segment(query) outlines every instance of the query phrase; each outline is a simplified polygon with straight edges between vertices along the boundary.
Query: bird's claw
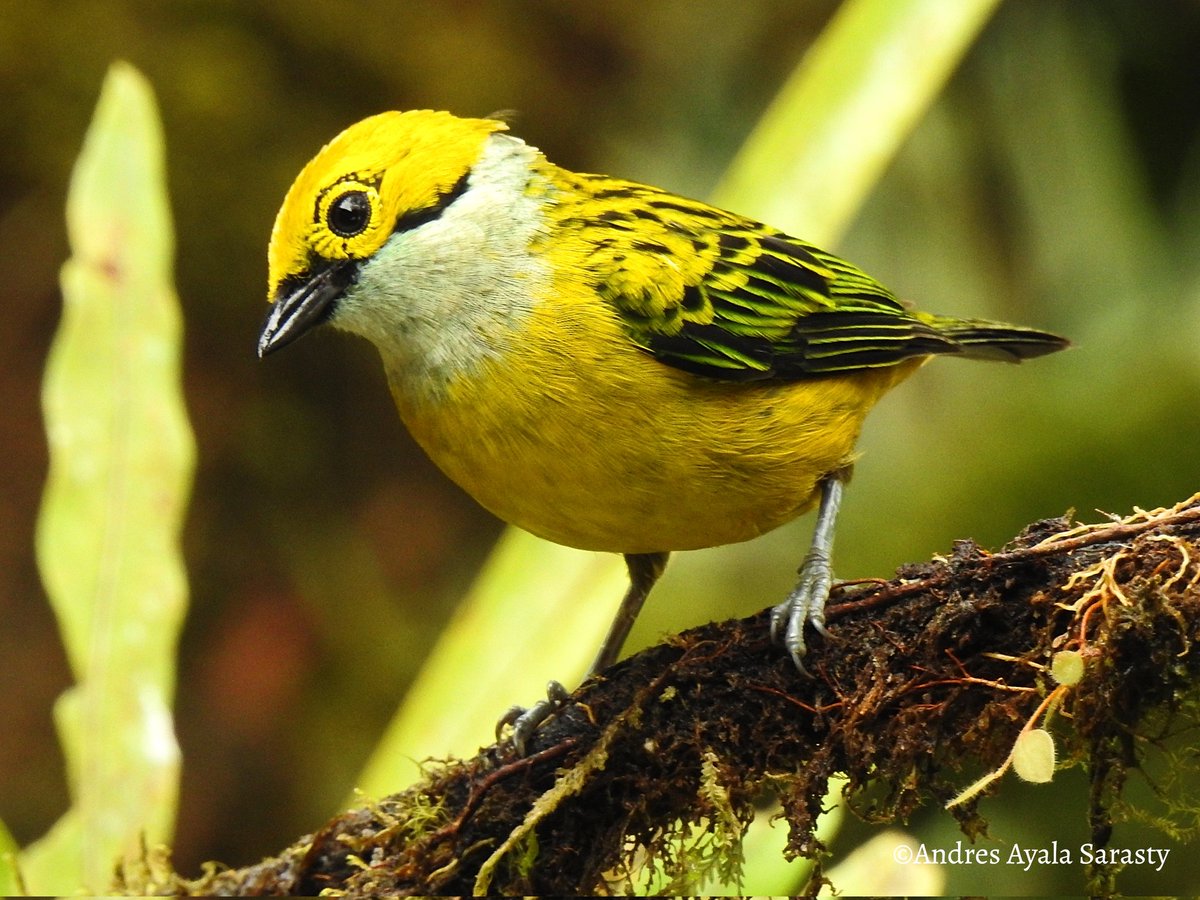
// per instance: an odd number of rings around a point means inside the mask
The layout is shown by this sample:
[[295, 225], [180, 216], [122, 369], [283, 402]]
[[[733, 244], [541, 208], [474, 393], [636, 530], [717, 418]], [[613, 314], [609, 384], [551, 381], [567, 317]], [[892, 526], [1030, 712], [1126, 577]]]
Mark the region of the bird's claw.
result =
[[547, 685], [547, 697], [528, 707], [513, 705], [496, 723], [496, 737], [499, 741], [506, 725], [511, 728], [510, 740], [518, 756], [525, 757], [528, 742], [540, 726], [560, 709], [571, 696], [561, 683], [551, 680]]
[[821, 636], [829, 636], [824, 624], [824, 611], [832, 586], [832, 571], [828, 555], [814, 549], [806, 557], [799, 570], [799, 582], [785, 600], [774, 608], [771, 613], [770, 634], [773, 642], [782, 643], [799, 671], [806, 676], [812, 677], [803, 662], [807, 649], [804, 637], [804, 628], [809, 623]]

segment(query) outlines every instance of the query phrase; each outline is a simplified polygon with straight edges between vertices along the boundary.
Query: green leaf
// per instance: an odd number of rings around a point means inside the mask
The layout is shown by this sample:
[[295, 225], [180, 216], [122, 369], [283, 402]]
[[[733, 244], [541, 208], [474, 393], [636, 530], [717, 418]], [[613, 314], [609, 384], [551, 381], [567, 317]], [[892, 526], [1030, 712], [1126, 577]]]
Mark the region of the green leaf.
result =
[[943, 87], [951, 73], [1000, 0], [850, 0], [843, 5], [770, 106], [730, 166], [712, 199], [717, 205], [731, 207], [821, 246], [835, 243], [906, 138]]
[[11, 896], [25, 895], [25, 891], [17, 864], [17, 857], [18, 847], [4, 823], [0, 821], [0, 895]]
[[1082, 680], [1085, 670], [1085, 661], [1082, 653], [1074, 650], [1066, 650], [1055, 653], [1051, 661], [1051, 675], [1058, 684], [1066, 686], [1075, 686]]
[[916, 838], [897, 829], [889, 828], [869, 839], [849, 853], [825, 873], [831, 882], [845, 896], [943, 896], [947, 877], [947, 867], [929, 862], [917, 862], [916, 858], [920, 845]]
[[1045, 729], [1035, 728], [1021, 733], [1015, 743], [1011, 757], [1013, 770], [1022, 780], [1033, 783], [1046, 783], [1051, 781], [1054, 773], [1056, 754], [1053, 738]]
[[173, 236], [165, 183], [162, 134], [150, 86], [132, 67], [118, 62], [110, 70], [72, 178], [66, 211], [72, 257], [60, 273], [65, 309], [47, 364], [43, 397], [51, 459], [36, 538], [38, 562], [76, 682], [57, 702], [55, 714], [67, 762], [72, 807], [61, 823], [24, 855], [20, 864], [34, 893], [104, 891], [121, 856], [140, 852], [142, 838], [152, 844], [170, 839], [177, 801], [179, 755], [171, 714], [175, 677], [174, 655], [188, 592], [178, 540], [194, 467], [194, 445], [180, 386], [180, 311], [171, 280]]
[[516, 529], [506, 531], [483, 570], [436, 645], [403, 704], [358, 781], [357, 788], [370, 797], [384, 796], [416, 778], [415, 762], [431, 756], [466, 755], [494, 740], [493, 726], [503, 712], [516, 702], [530, 704], [545, 696], [546, 681], [559, 678], [573, 687], [589, 664], [614, 613], [625, 584], [625, 569], [619, 556], [583, 552], [552, 544]]

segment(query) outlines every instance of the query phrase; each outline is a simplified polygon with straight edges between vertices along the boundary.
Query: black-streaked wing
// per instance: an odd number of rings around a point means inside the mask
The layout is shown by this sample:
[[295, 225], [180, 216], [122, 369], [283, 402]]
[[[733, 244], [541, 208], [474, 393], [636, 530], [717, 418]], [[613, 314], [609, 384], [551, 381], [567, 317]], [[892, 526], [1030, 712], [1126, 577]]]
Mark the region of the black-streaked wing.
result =
[[662, 362], [701, 375], [732, 381], [789, 380], [893, 364], [930, 353], [956, 352], [956, 343], [913, 315], [884, 287], [852, 265], [809, 244], [705, 204], [630, 183], [605, 180], [606, 202], [613, 205], [592, 229], [597, 292], [614, 305], [633, 342]]

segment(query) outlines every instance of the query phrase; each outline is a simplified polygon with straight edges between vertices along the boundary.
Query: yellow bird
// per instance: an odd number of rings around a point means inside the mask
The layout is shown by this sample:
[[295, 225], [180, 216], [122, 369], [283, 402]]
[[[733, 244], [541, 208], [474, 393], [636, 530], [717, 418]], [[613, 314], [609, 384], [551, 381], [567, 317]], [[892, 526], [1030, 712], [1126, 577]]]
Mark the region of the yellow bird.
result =
[[796, 589], [775, 609], [771, 626], [801, 670], [806, 622], [823, 631], [834, 521], [864, 416], [880, 397], [936, 354], [1015, 361], [1062, 349], [1068, 342], [1044, 331], [914, 312], [856, 266], [769, 226], [651, 186], [558, 168], [495, 119], [469, 119], [429, 110], [377, 114], [346, 129], [316, 155], [289, 189], [274, 225], [269, 247], [269, 313], [257, 345], [261, 357], [325, 322], [371, 340], [382, 357], [396, 405], [410, 432], [442, 470], [496, 516], [547, 539], [572, 547], [625, 554], [631, 584], [591, 671], [611, 665], [670, 552], [742, 542], [782, 525], [820, 502], [818, 520]]

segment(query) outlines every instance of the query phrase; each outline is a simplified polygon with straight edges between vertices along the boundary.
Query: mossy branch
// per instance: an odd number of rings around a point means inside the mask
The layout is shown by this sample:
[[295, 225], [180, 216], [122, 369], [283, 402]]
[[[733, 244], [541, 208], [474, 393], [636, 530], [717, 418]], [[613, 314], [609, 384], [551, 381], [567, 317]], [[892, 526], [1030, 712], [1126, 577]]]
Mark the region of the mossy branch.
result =
[[[357, 894], [573, 894], [628, 888], [633, 856], [666, 870], [683, 864], [671, 839], [720, 828], [725, 842], [748, 822], [765, 790], [779, 795], [790, 829], [789, 853], [819, 858], [823, 850], [813, 833], [832, 775], [845, 773], [850, 807], [871, 821], [903, 820], [925, 803], [945, 806], [979, 775], [1003, 765], [1018, 735], [1032, 725], [1052, 729], [1062, 765], [1084, 765], [1092, 784], [1088, 805], [1092, 842], [1105, 844], [1126, 772], [1138, 762], [1150, 721], [1158, 738], [1171, 729], [1200, 672], [1200, 499], [1200, 494], [1174, 507], [1097, 525], [1071, 527], [1066, 519], [1035, 522], [999, 554], [960, 541], [948, 557], [904, 567], [893, 581], [844, 587], [830, 610], [831, 640], [815, 640], [808, 662], [815, 677], [806, 680], [768, 640], [766, 614], [696, 628], [638, 654], [581, 686], [564, 709], [537, 734], [529, 756], [518, 760], [506, 746], [488, 747], [473, 759], [431, 764], [423, 781], [381, 802], [340, 815], [275, 858], [244, 869], [211, 873], [193, 883], [146, 871], [127, 874], [129, 889], [156, 887], [210, 894], [351, 892]], [[1050, 675], [1051, 659], [1062, 650], [1076, 650], [1085, 664], [1082, 680], [1062, 686]], [[969, 837], [986, 829], [973, 797], [949, 810]], [[1089, 871], [1090, 889], [1112, 889], [1112, 871]], [[1043, 719], [1048, 705], [1061, 711], [1048, 725]]]

